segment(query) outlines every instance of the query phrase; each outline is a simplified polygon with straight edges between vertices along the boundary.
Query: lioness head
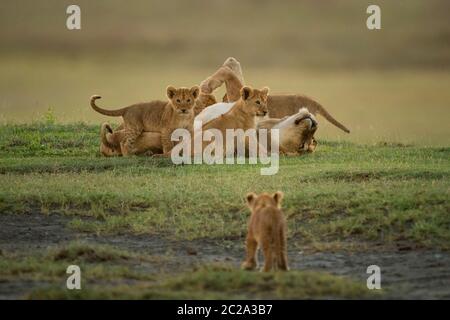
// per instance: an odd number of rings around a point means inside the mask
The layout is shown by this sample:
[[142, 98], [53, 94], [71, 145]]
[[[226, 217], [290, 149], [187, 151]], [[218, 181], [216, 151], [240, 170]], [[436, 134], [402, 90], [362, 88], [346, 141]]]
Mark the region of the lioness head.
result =
[[310, 144], [315, 143], [314, 134], [319, 126], [314, 115], [305, 108], [301, 108], [298, 113], [285, 118], [272, 128], [280, 130], [280, 145], [282, 146], [290, 152], [308, 151]]
[[281, 207], [281, 202], [284, 195], [282, 191], [277, 191], [272, 195], [267, 193], [263, 193], [259, 195], [259, 196], [254, 193], [248, 193], [246, 197], [246, 201], [249, 208], [253, 211], [257, 208], [262, 207], [266, 207], [273, 206], [279, 208]]
[[245, 105], [245, 110], [255, 116], [263, 117], [268, 114], [267, 101], [269, 90], [266, 86], [260, 90], [256, 89], [252, 89], [252, 88], [248, 86], [243, 86], [240, 91], [241, 98]]
[[178, 113], [182, 115], [190, 115], [192, 112], [195, 105], [196, 99], [198, 98], [200, 90], [198, 86], [195, 86], [189, 89], [183, 87], [178, 89], [170, 85], [167, 89], [167, 95], [169, 99], [174, 110]]

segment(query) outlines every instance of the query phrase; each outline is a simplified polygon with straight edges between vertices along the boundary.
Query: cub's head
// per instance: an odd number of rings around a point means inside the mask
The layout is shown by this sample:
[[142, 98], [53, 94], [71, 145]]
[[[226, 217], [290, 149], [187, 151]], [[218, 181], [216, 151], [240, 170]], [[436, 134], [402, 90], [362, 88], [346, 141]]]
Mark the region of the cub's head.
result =
[[[120, 141], [118, 141], [118, 137], [117, 136], [113, 134], [113, 130], [109, 124], [105, 122], [105, 123], [102, 124], [100, 134], [100, 153], [104, 156], [108, 157], [117, 156], [121, 156], [122, 154], [120, 148]], [[113, 142], [112, 142], [108, 139], [108, 135], [111, 140], [113, 140]]]
[[178, 89], [170, 85], [167, 89], [167, 96], [169, 99], [173, 108], [178, 114], [183, 115], [190, 115], [193, 113], [193, 109], [195, 105], [196, 99], [198, 98], [200, 90], [198, 86], [195, 86], [189, 89], [183, 87]]
[[279, 191], [278, 191], [273, 194], [265, 193], [260, 194], [259, 196], [254, 193], [248, 193], [246, 196], [246, 201], [248, 206], [252, 212], [258, 209], [258, 208], [267, 207], [274, 207], [281, 208], [281, 202], [284, 196], [283, 192]]
[[243, 86], [240, 91], [241, 98], [244, 103], [244, 107], [246, 111], [254, 116], [263, 117], [268, 114], [267, 102], [269, 90], [269, 88], [265, 87], [260, 90], [252, 88], [248, 86]]

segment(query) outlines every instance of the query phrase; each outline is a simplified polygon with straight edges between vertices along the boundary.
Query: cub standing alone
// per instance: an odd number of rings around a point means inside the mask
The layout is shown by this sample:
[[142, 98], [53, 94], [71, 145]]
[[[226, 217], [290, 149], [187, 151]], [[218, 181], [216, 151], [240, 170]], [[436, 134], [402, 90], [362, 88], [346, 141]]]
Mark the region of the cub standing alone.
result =
[[281, 210], [281, 201], [283, 197], [283, 193], [279, 191], [274, 194], [263, 193], [258, 196], [254, 193], [247, 194], [246, 198], [247, 204], [251, 211], [251, 216], [249, 220], [247, 237], [246, 241], [247, 253], [247, 257], [245, 261], [242, 265], [242, 269], [251, 270], [257, 268], [257, 248], [262, 249], [264, 256], [264, 266], [262, 270], [266, 272], [273, 269], [288, 270], [287, 257], [287, 245], [286, 232], [287, 234], [286, 220]]

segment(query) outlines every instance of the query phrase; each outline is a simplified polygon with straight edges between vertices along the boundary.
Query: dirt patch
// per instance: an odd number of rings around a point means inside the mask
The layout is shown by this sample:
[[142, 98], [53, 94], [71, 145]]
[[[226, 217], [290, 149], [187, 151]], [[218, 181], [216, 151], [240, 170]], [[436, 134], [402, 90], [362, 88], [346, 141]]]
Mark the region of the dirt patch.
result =
[[[198, 265], [223, 262], [239, 267], [244, 255], [244, 240], [216, 240], [206, 239], [191, 241], [177, 241], [153, 235], [130, 235], [100, 236], [76, 233], [65, 226], [72, 218], [58, 215], [45, 216], [37, 213], [18, 215], [6, 214], [0, 215], [0, 252], [38, 252], [47, 248], [77, 240], [95, 244], [104, 244], [137, 253], [166, 256], [171, 258], [160, 262], [154, 261], [133, 266], [138, 270], [153, 273], [176, 273], [192, 269]], [[387, 298], [414, 299], [450, 299], [450, 253], [437, 251], [423, 250], [391, 250], [383, 251], [378, 249], [373, 252], [330, 252], [308, 253], [292, 249], [288, 252], [291, 269], [325, 271], [337, 275], [346, 276], [365, 283], [368, 276], [366, 272], [368, 266], [374, 264], [381, 268], [382, 276], [382, 287], [387, 289]], [[17, 281], [0, 282], [0, 299], [18, 298], [30, 290], [46, 285], [46, 282], [25, 281], [18, 278]]]

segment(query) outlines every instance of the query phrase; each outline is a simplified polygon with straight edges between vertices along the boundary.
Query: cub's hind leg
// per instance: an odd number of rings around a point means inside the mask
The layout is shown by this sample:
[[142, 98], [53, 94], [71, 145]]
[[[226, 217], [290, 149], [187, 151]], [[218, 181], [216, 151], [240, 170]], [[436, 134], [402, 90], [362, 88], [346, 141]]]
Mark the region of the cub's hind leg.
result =
[[242, 265], [242, 269], [249, 270], [253, 270], [256, 268], [257, 264], [256, 256], [257, 252], [257, 247], [258, 245], [256, 239], [250, 235], [248, 235], [246, 241], [246, 245], [247, 255], [246, 259], [243, 263]]
[[279, 240], [279, 248], [277, 248], [278, 252], [276, 253], [277, 255], [277, 265], [279, 270], [287, 271], [289, 270], [288, 266], [287, 257], [287, 243], [286, 234], [284, 229], [280, 229]]
[[136, 141], [137, 138], [141, 135], [143, 131], [143, 127], [136, 127], [132, 128], [126, 128], [125, 131], [124, 137], [120, 144], [121, 146], [122, 153], [124, 156], [133, 155], [138, 151], [135, 145]]
[[273, 244], [269, 241], [271, 240], [267, 238], [263, 240], [262, 247], [263, 252], [264, 256], [264, 265], [262, 271], [267, 272], [271, 271], [273, 267], [274, 254], [273, 249]]

